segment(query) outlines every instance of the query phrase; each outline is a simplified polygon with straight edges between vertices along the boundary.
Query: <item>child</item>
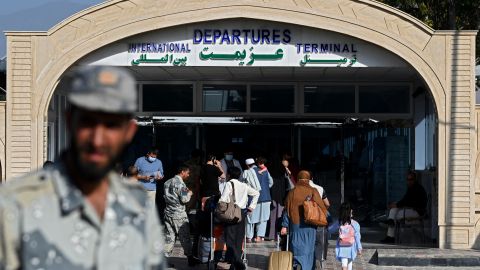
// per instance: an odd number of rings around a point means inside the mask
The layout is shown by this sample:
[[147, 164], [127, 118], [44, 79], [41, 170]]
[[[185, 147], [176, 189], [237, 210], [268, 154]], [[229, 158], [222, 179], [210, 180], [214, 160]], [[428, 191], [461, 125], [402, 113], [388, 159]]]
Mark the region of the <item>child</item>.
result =
[[341, 204], [339, 212], [339, 217], [338, 222], [333, 223], [329, 228], [329, 233], [338, 232], [339, 233], [339, 237], [337, 241], [336, 248], [335, 252], [337, 260], [342, 263], [342, 270], [352, 270], [352, 266], [353, 262], [357, 255], [361, 255], [362, 250], [360, 230], [360, 226], [358, 222], [352, 219], [352, 210], [350, 204], [347, 202]]

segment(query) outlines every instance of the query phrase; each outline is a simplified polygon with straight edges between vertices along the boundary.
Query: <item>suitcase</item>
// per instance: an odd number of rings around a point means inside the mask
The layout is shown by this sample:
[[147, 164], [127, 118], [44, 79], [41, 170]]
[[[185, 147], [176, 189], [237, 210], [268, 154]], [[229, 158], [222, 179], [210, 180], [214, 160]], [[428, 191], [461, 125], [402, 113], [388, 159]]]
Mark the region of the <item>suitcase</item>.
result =
[[268, 270], [292, 270], [293, 268], [293, 255], [289, 250], [288, 252], [289, 241], [289, 237], [287, 233], [287, 238], [286, 251], [280, 251], [280, 235], [278, 235], [277, 240], [277, 251], [275, 251], [270, 254], [269, 261], [269, 265]]
[[209, 237], [203, 237], [203, 236], [199, 238], [198, 245], [198, 258], [201, 263], [206, 263], [209, 261], [211, 245], [211, 238]]

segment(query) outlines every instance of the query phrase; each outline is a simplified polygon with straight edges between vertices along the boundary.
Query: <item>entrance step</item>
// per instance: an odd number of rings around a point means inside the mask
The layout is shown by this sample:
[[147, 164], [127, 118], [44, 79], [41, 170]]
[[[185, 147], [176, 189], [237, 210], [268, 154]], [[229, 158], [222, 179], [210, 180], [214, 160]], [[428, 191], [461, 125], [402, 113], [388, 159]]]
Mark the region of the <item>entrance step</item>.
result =
[[394, 248], [392, 249], [377, 249], [378, 265], [387, 266], [452, 266], [457, 267], [480, 266], [480, 251], [464, 250], [454, 250], [430, 248], [406, 248], [398, 249]]

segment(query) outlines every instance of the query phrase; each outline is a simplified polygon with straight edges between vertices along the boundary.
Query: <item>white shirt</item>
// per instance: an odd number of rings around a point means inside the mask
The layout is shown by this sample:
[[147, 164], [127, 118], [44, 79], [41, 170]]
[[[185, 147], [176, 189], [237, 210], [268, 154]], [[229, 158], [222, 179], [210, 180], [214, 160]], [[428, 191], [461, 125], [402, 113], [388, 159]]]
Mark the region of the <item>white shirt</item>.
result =
[[250, 186], [235, 179], [231, 179], [231, 180], [227, 182], [219, 200], [220, 201], [228, 203], [230, 202], [230, 196], [232, 193], [232, 184], [234, 184], [235, 194], [235, 204], [242, 209], [247, 208], [248, 196], [253, 196], [252, 200], [248, 208], [255, 209], [259, 196], [259, 192], [252, 188]]
[[248, 185], [258, 191], [261, 191], [261, 186], [259, 181], [255, 170], [253, 168], [257, 166], [255, 165], [250, 168], [246, 170], [243, 171], [242, 178]]
[[323, 199], [324, 191], [323, 187], [320, 186], [315, 184], [312, 180], [309, 180], [309, 185], [314, 188], [318, 190], [316, 191], [318, 191], [321, 198]]

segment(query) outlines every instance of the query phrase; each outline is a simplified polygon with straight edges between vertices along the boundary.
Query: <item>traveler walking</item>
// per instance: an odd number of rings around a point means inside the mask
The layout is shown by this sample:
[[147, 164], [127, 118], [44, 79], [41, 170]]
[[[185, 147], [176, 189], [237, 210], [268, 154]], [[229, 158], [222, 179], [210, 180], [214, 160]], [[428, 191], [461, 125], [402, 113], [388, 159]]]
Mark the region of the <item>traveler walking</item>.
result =
[[298, 179], [294, 189], [290, 190], [285, 201], [285, 208], [282, 220], [282, 225], [281, 234], [285, 235], [289, 232], [291, 250], [293, 254], [294, 261], [294, 265], [299, 265], [302, 270], [312, 270], [315, 266], [315, 256], [314, 254], [315, 246], [316, 226], [305, 223], [304, 219], [303, 206], [304, 201], [309, 198], [318, 204], [322, 210], [326, 210], [322, 200], [317, 190], [309, 185], [309, 181], [312, 177], [308, 171], [303, 170], [298, 173], [297, 178]]
[[271, 201], [270, 188], [273, 184], [273, 180], [268, 171], [265, 165], [266, 159], [262, 157], [258, 157], [257, 160], [258, 167], [256, 166], [252, 166], [260, 185], [259, 193], [260, 193], [258, 201], [257, 206], [253, 212], [247, 218], [248, 222], [247, 227], [247, 239], [252, 239], [254, 235], [254, 230], [256, 237], [254, 242], [260, 242], [264, 241], [267, 226], [270, 215], [270, 209]]
[[192, 191], [192, 196], [190, 200], [186, 206], [186, 211], [188, 216], [190, 227], [190, 231], [193, 235], [193, 256], [198, 257], [198, 250], [196, 247], [198, 246], [199, 236], [197, 210], [199, 203], [200, 199], [199, 195], [200, 191], [200, 177], [202, 166], [202, 151], [199, 149], [194, 149], [191, 153], [191, 158], [184, 163], [190, 168], [190, 173], [188, 178], [184, 180], [185, 183], [188, 189]]
[[85, 66], [72, 70], [70, 88], [67, 97], [72, 106], [68, 110], [66, 117], [69, 129], [69, 146], [52, 167], [40, 170], [10, 181], [0, 188], [0, 269], [122, 269], [127, 266], [136, 269], [164, 269], [162, 228], [143, 188], [137, 183], [123, 181], [114, 168], [124, 149], [131, 141], [136, 131], [136, 125], [132, 115], [137, 111], [137, 90], [134, 78], [123, 69], [103, 66]]
[[[257, 176], [257, 174], [255, 170], [256, 167], [255, 162], [253, 158], [249, 158], [244, 161], [248, 168], [244, 170], [242, 174], [241, 181], [245, 183], [251, 187], [252, 188], [259, 192], [261, 191], [261, 186]], [[254, 223], [256, 223], [259, 221], [255, 222], [249, 217], [247, 217], [247, 230], [246, 235], [247, 239], [247, 243], [251, 243], [253, 239], [252, 239], [254, 235], [253, 229]]]
[[190, 170], [187, 165], [180, 165], [175, 176], [164, 183], [164, 197], [166, 206], [165, 209], [165, 229], [166, 233], [165, 244], [165, 251], [167, 258], [173, 249], [177, 236], [181, 243], [184, 253], [187, 257], [189, 266], [195, 266], [195, 261], [192, 255], [192, 245], [190, 237], [190, 229], [187, 214], [185, 210], [185, 206], [190, 200], [193, 192], [187, 188], [184, 182], [184, 180], [188, 178]]
[[[316, 236], [315, 247], [316, 268], [318, 269], [322, 268], [322, 263], [326, 260], [327, 256], [328, 248], [328, 229], [324, 226], [317, 226]], [[328, 199], [325, 191], [323, 187], [319, 185], [315, 184], [313, 180], [309, 180], [309, 185], [314, 188], [318, 191], [327, 210], [330, 206], [330, 203]], [[329, 216], [327, 212], [327, 217]]]
[[225, 174], [220, 164], [220, 160], [219, 162], [214, 155], [208, 155], [206, 164], [202, 167], [200, 179], [200, 196], [204, 198], [207, 197], [220, 195], [219, 185], [219, 181], [221, 178], [225, 178]]
[[339, 236], [337, 240], [335, 252], [337, 260], [341, 262], [342, 266], [342, 270], [352, 270], [353, 261], [354, 261], [357, 255], [361, 255], [362, 251], [360, 228], [360, 226], [358, 222], [352, 219], [353, 213], [350, 203], [346, 202], [341, 204], [339, 212], [339, 217], [338, 221], [332, 224], [329, 228], [330, 233], [338, 232]]
[[278, 233], [280, 229], [281, 217], [283, 212], [284, 206], [284, 201], [289, 190], [293, 188], [285, 168], [279, 159], [275, 160], [277, 161], [270, 163], [272, 164], [269, 168], [269, 172], [273, 179], [273, 185], [270, 190], [272, 199], [271, 203], [271, 207], [269, 223], [268, 230], [268, 239], [277, 241]]
[[[219, 181], [221, 178], [225, 178], [225, 175], [221, 167], [220, 163], [215, 156], [210, 154], [211, 155], [207, 155], [207, 160], [206, 164], [202, 167], [201, 171], [200, 180], [200, 199], [199, 208], [197, 211], [197, 218], [199, 227], [199, 235], [206, 237], [211, 237], [211, 220], [210, 213], [211, 209], [208, 207], [215, 205], [218, 200], [220, 196]], [[211, 205], [207, 205], [207, 201], [211, 203]]]
[[189, 176], [184, 181], [188, 189], [192, 191], [192, 196], [190, 200], [186, 206], [186, 210], [189, 217], [190, 223], [195, 219], [197, 204], [199, 199], [200, 185], [200, 175], [202, 167], [201, 159], [202, 151], [198, 149], [194, 149], [191, 154], [191, 158], [184, 163], [189, 167], [190, 171]]
[[[232, 167], [228, 169], [227, 176], [228, 181], [219, 201], [230, 203], [230, 197], [234, 189], [234, 196], [235, 204], [242, 209], [242, 219], [239, 223], [233, 224], [224, 224], [224, 235], [227, 248], [226, 259], [230, 262], [232, 266], [230, 269], [246, 269], [241, 257], [242, 253], [242, 243], [245, 236], [245, 212], [252, 213], [256, 207], [259, 196], [259, 192], [252, 188], [248, 185], [239, 181], [241, 171], [236, 167]], [[251, 200], [247, 208], [247, 202], [250, 195]]]

